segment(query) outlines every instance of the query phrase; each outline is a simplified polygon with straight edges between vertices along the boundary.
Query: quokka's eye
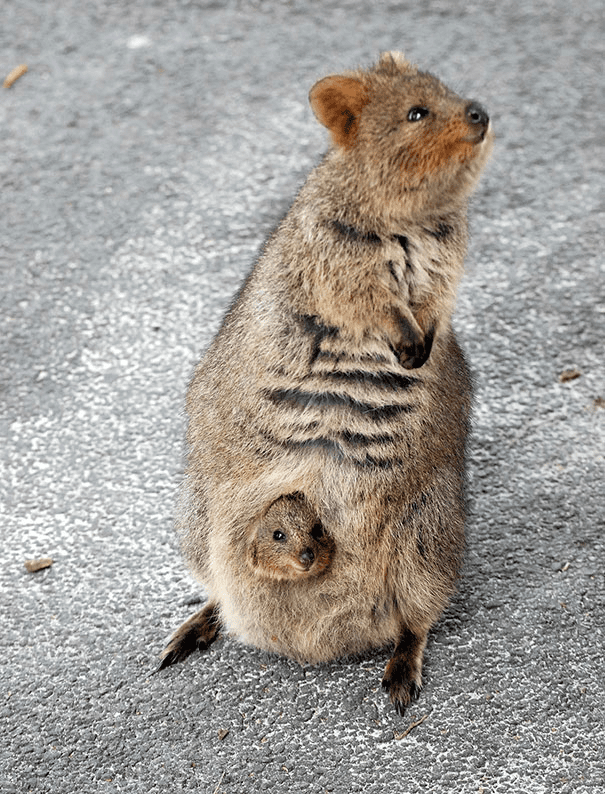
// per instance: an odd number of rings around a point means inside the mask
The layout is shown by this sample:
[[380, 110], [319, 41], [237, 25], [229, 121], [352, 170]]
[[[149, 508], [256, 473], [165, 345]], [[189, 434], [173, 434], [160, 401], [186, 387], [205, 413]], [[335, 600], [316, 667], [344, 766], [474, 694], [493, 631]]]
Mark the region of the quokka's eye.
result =
[[429, 114], [429, 110], [425, 107], [419, 106], [413, 106], [408, 112], [407, 117], [408, 121], [413, 122], [419, 121], [425, 117]]
[[282, 532], [278, 530], [277, 530], [273, 532], [273, 537], [275, 541], [282, 542], [286, 540], [286, 535]]

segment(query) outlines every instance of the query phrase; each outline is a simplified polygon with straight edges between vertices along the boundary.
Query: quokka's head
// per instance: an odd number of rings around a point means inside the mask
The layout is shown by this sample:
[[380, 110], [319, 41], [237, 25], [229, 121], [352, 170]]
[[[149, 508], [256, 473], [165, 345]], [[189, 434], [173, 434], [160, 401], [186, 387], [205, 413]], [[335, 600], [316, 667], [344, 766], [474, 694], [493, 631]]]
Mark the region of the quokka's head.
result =
[[397, 52], [386, 52], [372, 68], [324, 78], [315, 84], [309, 94], [310, 104], [317, 118], [330, 132], [333, 143], [342, 157], [357, 165], [358, 177], [368, 183], [362, 187], [371, 190], [377, 189], [391, 198], [401, 198], [414, 192], [427, 194], [425, 199], [439, 201], [439, 194], [449, 187], [467, 196], [472, 191], [492, 148], [493, 136], [487, 112], [478, 102], [461, 98], [430, 73], [421, 71]]
[[326, 532], [318, 516], [300, 493], [293, 493], [281, 497], [271, 504], [252, 525], [247, 552], [247, 561], [254, 572], [259, 576], [283, 581], [305, 579], [319, 575], [328, 567], [332, 559], [334, 550], [334, 542]]

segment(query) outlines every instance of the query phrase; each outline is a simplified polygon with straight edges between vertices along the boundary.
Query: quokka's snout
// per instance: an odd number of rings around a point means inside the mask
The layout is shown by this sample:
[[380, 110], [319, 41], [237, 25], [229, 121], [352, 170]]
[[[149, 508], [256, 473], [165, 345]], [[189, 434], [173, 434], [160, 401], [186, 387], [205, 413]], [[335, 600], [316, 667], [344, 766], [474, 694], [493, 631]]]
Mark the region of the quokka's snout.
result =
[[468, 105], [465, 113], [468, 123], [479, 128], [486, 132], [489, 124], [489, 117], [487, 112], [477, 101], [471, 101]]

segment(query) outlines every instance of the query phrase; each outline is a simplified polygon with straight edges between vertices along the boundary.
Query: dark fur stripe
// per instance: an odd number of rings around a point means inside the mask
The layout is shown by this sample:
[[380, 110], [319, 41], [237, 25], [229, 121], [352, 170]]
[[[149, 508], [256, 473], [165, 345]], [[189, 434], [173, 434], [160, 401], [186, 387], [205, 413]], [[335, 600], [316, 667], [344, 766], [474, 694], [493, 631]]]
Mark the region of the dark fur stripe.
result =
[[355, 363], [366, 362], [370, 362], [384, 364], [388, 363], [388, 358], [378, 353], [372, 354], [364, 354], [358, 357], [353, 356], [348, 352], [344, 350], [338, 351], [326, 351], [320, 350], [316, 358], [319, 359], [328, 359], [337, 363], [343, 361], [355, 361]]
[[339, 444], [331, 439], [324, 437], [310, 438], [312, 439], [298, 440], [288, 439], [277, 443], [286, 448], [309, 449], [321, 449], [327, 452], [339, 460], [344, 460], [344, 453]]
[[426, 228], [425, 227], [425, 231], [439, 241], [443, 241], [453, 233], [454, 229], [448, 224], [444, 222], [440, 222], [436, 229]]
[[328, 337], [334, 337], [339, 331], [338, 327], [325, 325], [314, 315], [297, 315], [297, 319], [302, 323], [305, 332], [316, 335], [320, 335], [322, 339]]
[[406, 257], [406, 260], [409, 256], [409, 241], [407, 237], [403, 235], [394, 235], [395, 239], [402, 247]]
[[376, 245], [381, 243], [382, 241], [379, 235], [373, 232], [364, 232], [337, 220], [331, 222], [332, 227], [338, 231], [342, 235], [351, 241], [356, 242], [367, 243]]
[[388, 469], [392, 468], [400, 462], [399, 460], [390, 458], [382, 459], [378, 459], [372, 456], [367, 455], [363, 461], [352, 460], [356, 465], [363, 468], [373, 468]]
[[[367, 454], [361, 459], [346, 454], [342, 446], [337, 441], [324, 437], [318, 437], [301, 440], [290, 439], [280, 440], [269, 434], [263, 434], [266, 440], [285, 449], [302, 450], [321, 450], [327, 453], [340, 462], [346, 462], [361, 468], [373, 468], [388, 469], [400, 463], [398, 459], [389, 457], [381, 458]], [[365, 437], [370, 442], [376, 438]]]
[[410, 254], [410, 248], [409, 239], [404, 235], [395, 235], [395, 240], [399, 243], [403, 250], [404, 254], [405, 261], [407, 269], [413, 272], [413, 265]]
[[296, 389], [275, 389], [264, 391], [264, 395], [274, 403], [284, 403], [302, 408], [313, 407], [323, 408], [327, 407], [351, 409], [366, 415], [374, 421], [381, 421], [413, 410], [413, 406], [392, 404], [376, 406], [356, 400], [348, 395], [329, 392], [307, 392]]
[[347, 431], [343, 431], [338, 435], [345, 443], [354, 446], [365, 446], [375, 444], [384, 444], [394, 441], [394, 437], [389, 434], [384, 434], [375, 436], [358, 433], [352, 433]]
[[407, 389], [421, 381], [417, 379], [396, 373], [386, 371], [378, 372], [374, 372], [363, 370], [351, 370], [349, 371], [335, 371], [322, 373], [323, 377], [336, 382], [356, 383], [360, 384], [373, 386], [380, 389], [388, 389], [392, 390], [403, 389]]
[[427, 560], [427, 550], [424, 543], [423, 536], [422, 527], [419, 527], [417, 537], [417, 550], [420, 556]]
[[313, 315], [297, 315], [297, 320], [302, 324], [304, 332], [313, 336], [313, 344], [310, 362], [312, 364], [321, 353], [320, 347], [323, 341], [327, 338], [332, 338], [336, 336], [339, 331], [338, 327], [325, 325], [319, 321], [317, 317]]

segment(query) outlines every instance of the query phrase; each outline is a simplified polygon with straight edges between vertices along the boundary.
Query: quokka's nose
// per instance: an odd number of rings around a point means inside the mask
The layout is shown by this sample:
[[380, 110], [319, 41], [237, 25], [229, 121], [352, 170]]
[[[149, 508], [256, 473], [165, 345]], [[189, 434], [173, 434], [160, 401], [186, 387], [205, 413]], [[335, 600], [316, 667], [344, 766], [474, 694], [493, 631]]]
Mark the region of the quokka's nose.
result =
[[306, 548], [300, 555], [300, 561], [305, 564], [309, 563], [309, 564], [313, 562], [314, 558], [314, 553], [312, 549]]
[[486, 128], [489, 122], [489, 117], [485, 109], [478, 103], [473, 101], [469, 103], [466, 108], [465, 115], [468, 122], [473, 125], [482, 126]]

